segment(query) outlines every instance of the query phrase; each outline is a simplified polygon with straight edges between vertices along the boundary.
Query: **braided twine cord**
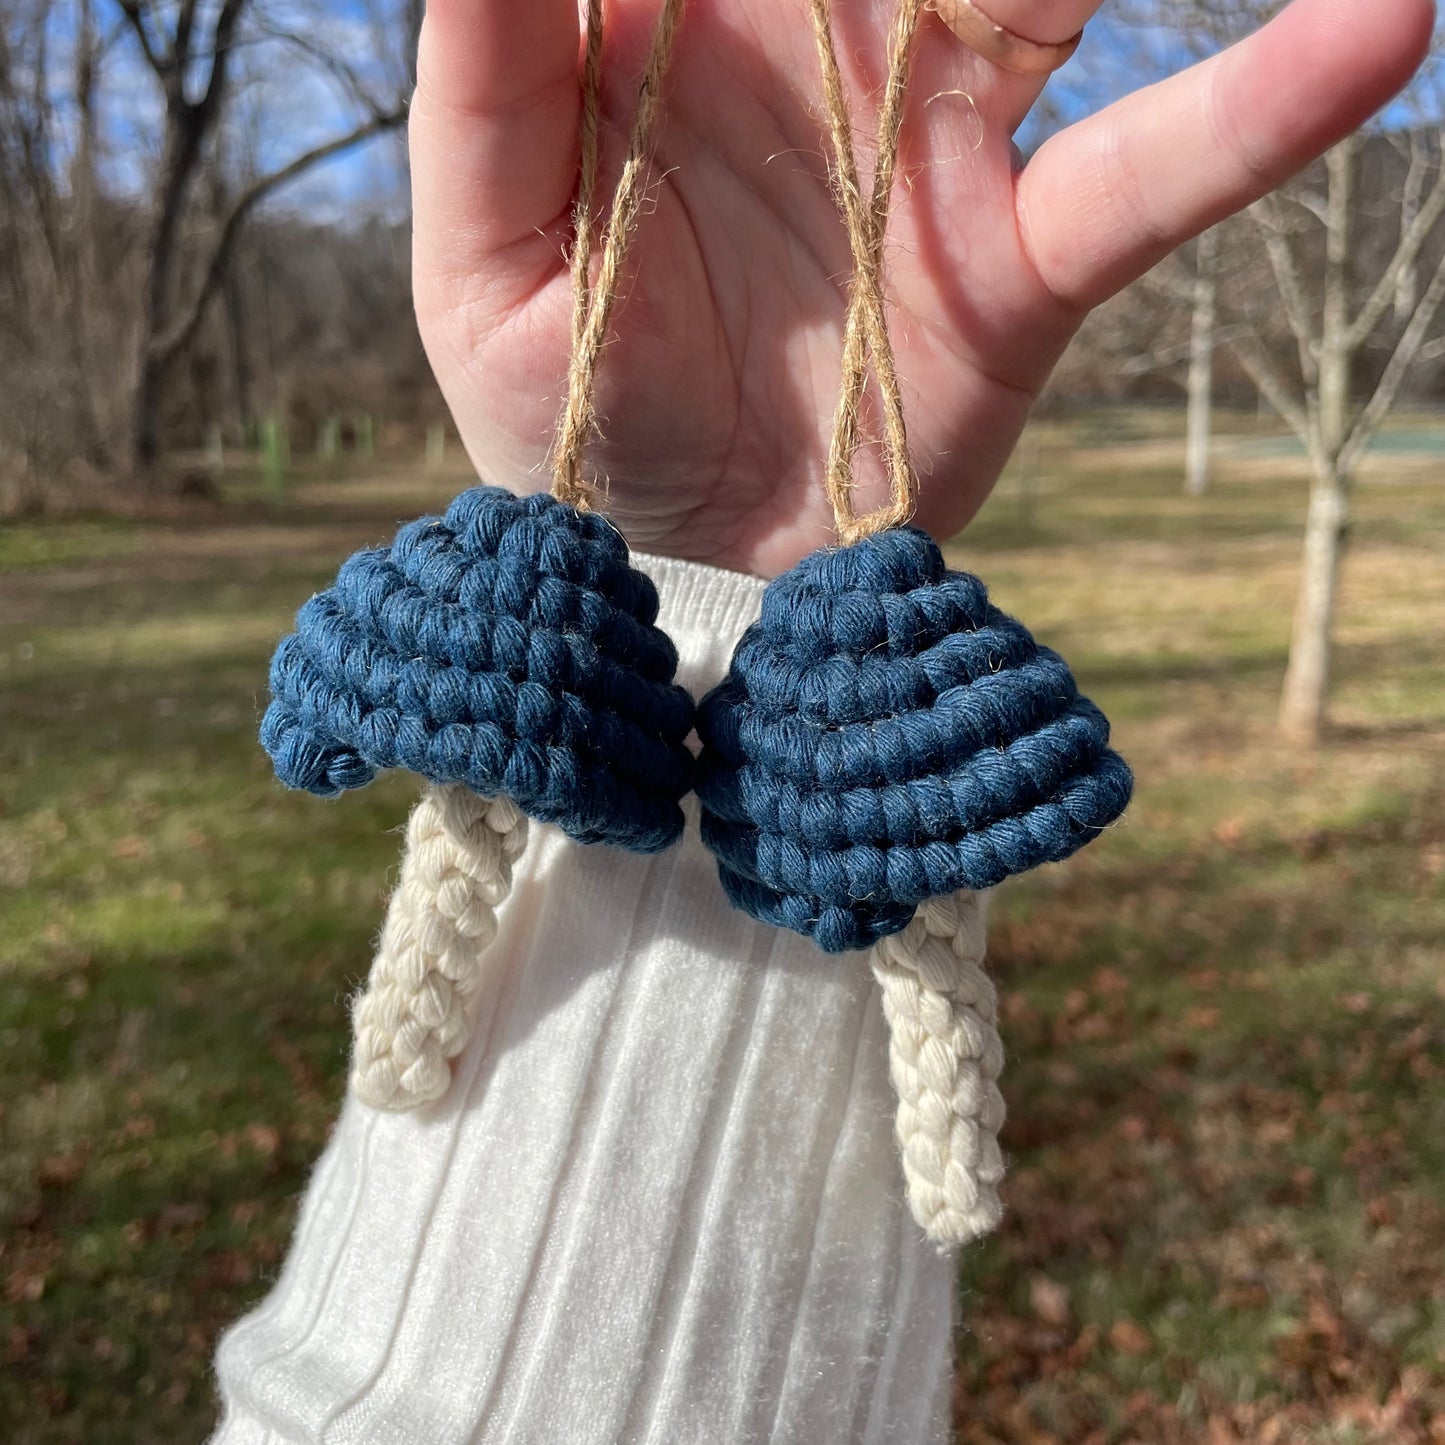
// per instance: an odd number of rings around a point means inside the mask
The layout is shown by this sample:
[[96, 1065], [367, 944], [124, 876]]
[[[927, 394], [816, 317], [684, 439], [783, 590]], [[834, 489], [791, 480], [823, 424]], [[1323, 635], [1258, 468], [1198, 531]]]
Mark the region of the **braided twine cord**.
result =
[[890, 1073], [899, 1100], [896, 1124], [911, 1210], [928, 1237], [943, 1246], [961, 1245], [990, 1233], [1003, 1213], [998, 1191], [1004, 1170], [998, 1138], [1006, 1110], [997, 1082], [1003, 1063], [995, 989], [983, 968], [986, 945], [986, 895], [965, 891], [925, 902], [905, 930], [875, 944], [872, 961], [890, 1031]]
[[[902, 0], [889, 39], [889, 69], [878, 121], [878, 149], [871, 192], [865, 200], [857, 169], [849, 112], [832, 32], [829, 0], [808, 0], [819, 58], [834, 158], [834, 181], [849, 234], [854, 266], [843, 344], [842, 379], [824, 480], [841, 542], [846, 544], [908, 521], [917, 503], [917, 480], [909, 462], [907, 434], [893, 350], [886, 319], [883, 250], [899, 151], [913, 42], [923, 6], [922, 0]], [[855, 511], [853, 461], [861, 440], [861, 409], [865, 393], [870, 352], [882, 399], [884, 425], [882, 447], [891, 487], [888, 504], [861, 517]]]
[[596, 386], [601, 354], [645, 196], [650, 162], [663, 111], [663, 88], [683, 8], [683, 0], [665, 0], [655, 27], [639, 93], [628, 152], [613, 198], [595, 286], [590, 280], [591, 242], [599, 161], [599, 127], [601, 90], [602, 0], [589, 0], [581, 134], [581, 163], [571, 267], [574, 300], [572, 342], [566, 399], [553, 450], [553, 495], [584, 511], [596, 506], [596, 485], [583, 477], [582, 456], [596, 425]]
[[484, 978], [479, 957], [498, 931], [496, 909], [512, 890], [513, 866], [525, 847], [529, 831], [526, 817], [507, 798], [486, 799], [459, 784], [430, 785], [410, 815], [399, 883], [392, 896], [367, 988], [354, 1005], [351, 1088], [360, 1100], [378, 1109], [405, 1110], [439, 1099], [451, 1082], [450, 1062], [466, 1046]]
[[[484, 797], [460, 785], [429, 785], [410, 817], [401, 869], [365, 991], [354, 1002], [351, 1088], [359, 1099], [375, 1108], [403, 1111], [441, 1099], [451, 1083], [451, 1061], [466, 1047], [485, 980], [484, 952], [497, 930], [496, 909], [511, 891], [513, 866], [527, 844], [528, 820], [509, 799]], [[574, 299], [567, 397], [553, 450], [553, 495], [584, 512], [596, 506], [596, 487], [583, 476], [582, 457], [595, 428], [596, 382], [600, 359], [646, 190], [649, 163], [662, 112], [662, 92], [684, 0], [665, 0], [644, 72], [628, 151], [602, 240], [597, 284], [590, 283], [600, 149], [602, 0], [589, 0], [580, 131], [580, 170], [570, 267]]]
[[[1004, 1062], [994, 989], [983, 969], [986, 946], [986, 898], [967, 891], [924, 903], [905, 930], [876, 944], [871, 957], [890, 1031], [890, 1073], [899, 1102], [895, 1127], [912, 1213], [929, 1238], [945, 1248], [960, 1245], [989, 1234], [1002, 1216], [998, 1188], [1004, 1172], [998, 1137], [1006, 1111], [996, 1082]], [[917, 498], [895, 361], [886, 318], [883, 249], [897, 165], [912, 51], [924, 0], [901, 0], [889, 38], [888, 74], [879, 113], [877, 156], [871, 189], [865, 202], [854, 153], [849, 114], [832, 33], [829, 0], [809, 0], [835, 162], [834, 177], [855, 264], [843, 341], [842, 379], [825, 479], [840, 539], [845, 545], [910, 520]], [[882, 448], [890, 485], [889, 503], [860, 517], [854, 506], [853, 459], [861, 441], [860, 410], [865, 392], [870, 354], [882, 401]]]

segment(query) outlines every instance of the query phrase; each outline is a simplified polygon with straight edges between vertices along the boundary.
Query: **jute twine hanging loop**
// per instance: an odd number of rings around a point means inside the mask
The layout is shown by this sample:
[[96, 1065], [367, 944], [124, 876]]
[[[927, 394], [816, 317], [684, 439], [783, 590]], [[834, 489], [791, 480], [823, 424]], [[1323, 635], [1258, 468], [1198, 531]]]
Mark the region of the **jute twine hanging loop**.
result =
[[[879, 940], [870, 955], [890, 1032], [890, 1074], [899, 1101], [895, 1125], [911, 1211], [928, 1236], [943, 1247], [961, 1245], [991, 1232], [1002, 1215], [998, 1186], [1005, 1172], [998, 1140], [1006, 1109], [996, 1081], [1004, 1064], [995, 991], [983, 968], [986, 945], [986, 895], [964, 891], [925, 904], [902, 931]], [[850, 118], [832, 32], [829, 0], [809, 0], [835, 162], [835, 180], [855, 262], [843, 342], [842, 379], [825, 479], [840, 539], [845, 545], [909, 521], [917, 501], [916, 477], [909, 460], [906, 424], [886, 312], [883, 256], [914, 42], [923, 0], [902, 0], [890, 33], [888, 73], [879, 114], [877, 155], [870, 193], [865, 200], [854, 151]], [[882, 401], [882, 445], [890, 488], [889, 503], [860, 517], [854, 504], [853, 462], [861, 442], [860, 419], [870, 356]]]
[[665, 0], [655, 27], [639, 93], [628, 154], [614, 194], [595, 284], [591, 281], [591, 256], [599, 162], [599, 129], [601, 97], [602, 0], [589, 0], [582, 108], [580, 174], [571, 265], [574, 298], [572, 344], [566, 400], [553, 451], [553, 495], [584, 510], [596, 505], [596, 486], [583, 479], [581, 458], [596, 426], [596, 385], [600, 358], [644, 199], [650, 160], [663, 113], [663, 92], [683, 7], [683, 0]]
[[[916, 508], [917, 484], [910, 462], [902, 399], [886, 313], [883, 252], [895, 178], [914, 39], [922, 6], [921, 0], [903, 0], [889, 38], [889, 68], [879, 115], [877, 158], [870, 192], [865, 198], [856, 163], [850, 116], [832, 33], [829, 0], [808, 0], [819, 58], [834, 159], [834, 180], [849, 235], [854, 267], [843, 342], [842, 379], [824, 480], [841, 542], [847, 543], [908, 521]], [[890, 488], [889, 503], [860, 517], [855, 506], [854, 460], [861, 441], [861, 411], [866, 388], [870, 355], [883, 403], [883, 454]]]

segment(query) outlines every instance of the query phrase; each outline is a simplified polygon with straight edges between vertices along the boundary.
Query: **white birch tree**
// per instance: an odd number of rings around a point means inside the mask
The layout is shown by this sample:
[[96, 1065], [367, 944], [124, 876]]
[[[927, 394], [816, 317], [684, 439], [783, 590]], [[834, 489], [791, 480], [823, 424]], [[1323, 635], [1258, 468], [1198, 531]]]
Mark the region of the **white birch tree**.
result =
[[1218, 317], [1218, 285], [1215, 269], [1218, 233], [1212, 230], [1200, 237], [1196, 247], [1196, 269], [1191, 298], [1192, 309], [1187, 394], [1185, 492], [1192, 497], [1201, 497], [1209, 490], [1211, 475], [1211, 443], [1214, 394], [1214, 358]]
[[[1321, 737], [1327, 710], [1332, 642], [1341, 567], [1349, 525], [1351, 488], [1365, 452], [1400, 399], [1445, 301], [1445, 250], [1440, 243], [1445, 204], [1445, 128], [1415, 142], [1430, 152], [1428, 186], [1408, 180], [1401, 192], [1397, 241], [1374, 276], [1361, 275], [1360, 218], [1355, 201], [1359, 168], [1368, 147], [1359, 135], [1340, 144], [1324, 160], [1322, 190], [1307, 184], [1261, 203], [1249, 213], [1268, 258], [1280, 309], [1295, 343], [1296, 365], [1288, 366], [1246, 326], [1231, 326], [1229, 344], [1265, 399], [1299, 437], [1312, 473], [1300, 582], [1280, 711], [1280, 726], [1292, 741], [1313, 745]], [[1386, 362], [1369, 384], [1362, 384], [1360, 360], [1370, 347], [1383, 348]], [[1427, 252], [1436, 257], [1423, 286], [1416, 277]]]
[[[1227, 343], [1263, 398], [1300, 439], [1311, 473], [1300, 581], [1279, 712], [1280, 728], [1291, 741], [1308, 746], [1319, 742], [1326, 722], [1333, 635], [1341, 566], [1348, 534], [1352, 483], [1369, 445], [1403, 396], [1417, 364], [1432, 351], [1432, 332], [1445, 299], [1445, 110], [1440, 99], [1440, 64], [1433, 61], [1371, 131], [1351, 137], [1335, 148], [1320, 166], [1254, 207], [1227, 232], [1231, 248], [1252, 231], [1265, 261], [1265, 296], [1242, 287], [1196, 288], [1193, 294], [1198, 388], [1203, 395], [1206, 320], [1217, 342]], [[1220, 49], [1257, 27], [1281, 8], [1277, 0], [1120, 0], [1120, 12], [1145, 35], [1165, 27], [1196, 56]], [[1399, 182], [1371, 216], [1359, 207], [1361, 165], [1379, 163], [1388, 128], [1405, 158]], [[1195, 417], [1190, 424], [1189, 488], [1194, 490], [1205, 425]], [[1282, 318], [1290, 343], [1283, 351], [1268, 336]], [[1270, 325], [1259, 325], [1262, 298]], [[1230, 270], [1240, 269], [1238, 254], [1229, 256]]]

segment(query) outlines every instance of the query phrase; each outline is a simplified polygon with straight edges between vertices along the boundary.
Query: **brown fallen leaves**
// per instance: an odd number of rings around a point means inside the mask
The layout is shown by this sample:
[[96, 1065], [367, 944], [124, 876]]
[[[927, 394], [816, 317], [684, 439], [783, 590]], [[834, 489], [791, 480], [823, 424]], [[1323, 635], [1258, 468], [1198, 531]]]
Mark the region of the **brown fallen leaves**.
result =
[[[1347, 987], [1320, 990], [1321, 1010], [1260, 950], [1177, 971], [1162, 1005], [1111, 962], [1058, 978], [1022, 968], [1056, 922], [1066, 940], [1082, 916], [1079, 896], [1062, 889], [1022, 922], [1004, 914], [992, 940], [1009, 1054], [1006, 1219], [998, 1236], [962, 1259], [963, 1301], [954, 1419], [964, 1445], [1445, 1445], [1445, 1193], [1440, 1189], [1439, 1100], [1445, 1075], [1445, 1008], [1391, 992], [1383, 966], [1351, 968]], [[1325, 938], [1328, 904], [1297, 917]]]
[[1152, 1346], [1151, 1336], [1137, 1323], [1128, 1319], [1118, 1319], [1109, 1326], [1108, 1341], [1111, 1347], [1122, 1354], [1134, 1356], [1144, 1356], [1150, 1353]]

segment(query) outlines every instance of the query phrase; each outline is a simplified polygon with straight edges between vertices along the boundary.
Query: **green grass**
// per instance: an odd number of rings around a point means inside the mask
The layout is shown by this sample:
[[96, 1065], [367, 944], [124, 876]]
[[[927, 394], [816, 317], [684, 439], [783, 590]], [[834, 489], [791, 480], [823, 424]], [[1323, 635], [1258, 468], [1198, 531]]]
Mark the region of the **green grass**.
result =
[[109, 557], [133, 552], [139, 541], [137, 530], [129, 524], [118, 521], [87, 521], [58, 527], [41, 522], [10, 522], [0, 528], [0, 575], [41, 568], [92, 563]]
[[[1130, 817], [1080, 858], [1001, 889], [991, 938], [1008, 1050], [1007, 1224], [963, 1261], [957, 1411], [962, 1441], [1429, 1441], [1445, 1406], [1445, 486], [1377, 461], [1362, 487], [1342, 603], [1334, 733], [1318, 755], [1283, 748], [1271, 728], [1295, 579], [1303, 484], [1232, 453], [1214, 496], [1184, 501], [1165, 423], [1124, 417], [1044, 427], [1030, 488], [1015, 471], [952, 553], [1074, 662], [1140, 777]], [[388, 535], [392, 519], [429, 508], [460, 475], [432, 478], [424, 495], [378, 474], [298, 483], [274, 513], [250, 499], [178, 522], [28, 524], [0, 532], [0, 1431], [7, 1445], [200, 1440], [214, 1417], [209, 1361], [218, 1330], [265, 1290], [282, 1258], [298, 1193], [331, 1125], [344, 1076], [345, 999], [364, 973], [412, 784], [397, 777], [324, 808], [276, 788], [254, 740], [269, 650], [297, 605], [352, 547]]]
[[1112, 471], [1065, 447], [1053, 470], [1045, 456], [1030, 519], [1015, 475], [954, 550], [991, 580], [996, 597], [1067, 654], [1108, 713], [1140, 779], [1135, 807], [1109, 838], [1062, 869], [1046, 870], [1000, 891], [990, 953], [1003, 987], [1012, 1168], [1005, 1228], [963, 1263], [966, 1332], [961, 1336], [957, 1410], [961, 1440], [1426, 1441], [1445, 1408], [1445, 582], [1445, 486], [1374, 474], [1361, 489], [1344, 587], [1333, 734], [1317, 756], [1301, 755], [1274, 740], [1273, 713], [1287, 646], [1304, 487], [1228, 472], [1213, 496], [1193, 503], [1179, 495], [1177, 471], [1128, 466], [1114, 443]]

